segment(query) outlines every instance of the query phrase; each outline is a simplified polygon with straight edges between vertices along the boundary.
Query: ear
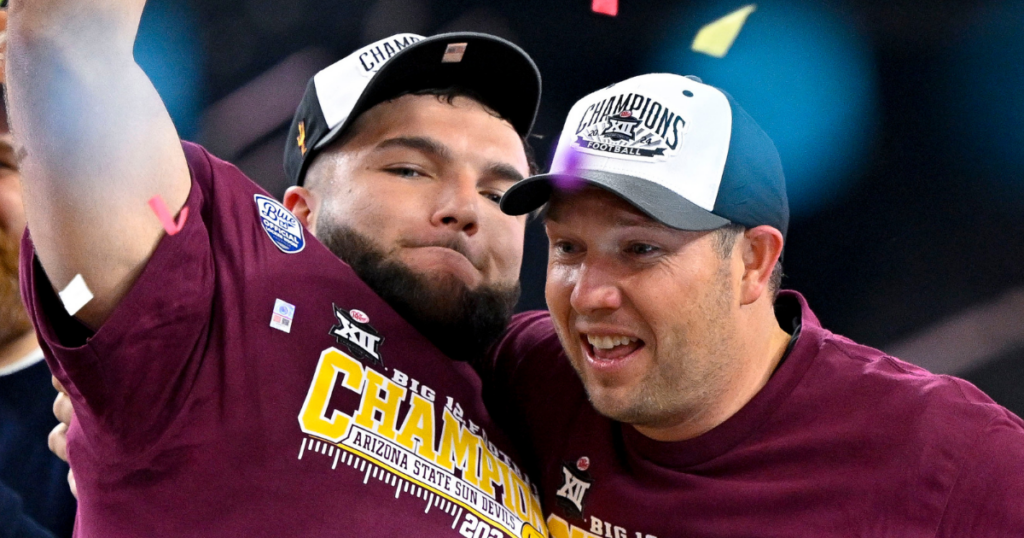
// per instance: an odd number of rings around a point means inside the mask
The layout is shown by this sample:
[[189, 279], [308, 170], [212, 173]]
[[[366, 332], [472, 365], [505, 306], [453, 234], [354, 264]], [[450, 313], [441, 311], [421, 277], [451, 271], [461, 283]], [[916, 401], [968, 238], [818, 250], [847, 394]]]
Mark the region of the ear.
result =
[[285, 193], [283, 200], [283, 205], [296, 216], [299, 220], [311, 233], [315, 234], [316, 220], [320, 203], [319, 197], [307, 188], [300, 186], [294, 186], [288, 188]]
[[784, 242], [781, 232], [774, 227], [763, 225], [747, 230], [743, 235], [741, 244], [744, 272], [741, 283], [740, 296], [742, 305], [751, 304], [769, 293], [768, 287], [771, 274], [781, 254]]

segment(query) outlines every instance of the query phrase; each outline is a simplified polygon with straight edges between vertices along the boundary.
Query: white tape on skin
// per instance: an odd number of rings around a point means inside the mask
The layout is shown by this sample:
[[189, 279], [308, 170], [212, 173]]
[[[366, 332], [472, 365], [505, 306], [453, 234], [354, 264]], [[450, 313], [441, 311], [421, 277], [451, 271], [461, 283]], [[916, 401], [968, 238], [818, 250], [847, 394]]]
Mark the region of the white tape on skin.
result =
[[91, 301], [94, 297], [80, 274], [75, 277], [63, 291], [59, 292], [59, 296], [66, 310], [70, 316], [74, 316], [79, 310]]

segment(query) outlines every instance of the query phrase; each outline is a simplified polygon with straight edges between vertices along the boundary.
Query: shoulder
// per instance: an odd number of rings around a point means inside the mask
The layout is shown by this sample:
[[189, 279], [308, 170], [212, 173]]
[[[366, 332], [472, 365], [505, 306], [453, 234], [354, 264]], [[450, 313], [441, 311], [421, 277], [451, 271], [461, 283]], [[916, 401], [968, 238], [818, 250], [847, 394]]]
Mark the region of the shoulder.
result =
[[822, 328], [804, 304], [805, 312], [801, 339], [807, 338], [815, 343], [816, 353], [804, 384], [807, 393], [836, 407], [856, 410], [846, 419], [856, 421], [855, 417], [877, 424], [887, 424], [894, 438], [903, 437], [904, 442], [923, 443], [945, 447], [945, 453], [963, 455], [970, 451], [978, 435], [995, 420], [1024, 432], [1024, 423], [969, 382], [952, 376], [935, 374], [872, 347], [860, 344]]
[[186, 141], [182, 141], [182, 147], [194, 185], [198, 185], [202, 191], [207, 192], [214, 190], [235, 189], [240, 189], [244, 191], [262, 192], [262, 189], [234, 165], [219, 158], [214, 155], [201, 145]]
[[548, 311], [529, 311], [517, 314], [513, 317], [508, 327], [499, 340], [492, 348], [490, 359], [500, 371], [514, 369], [529, 358], [539, 356], [550, 357], [562, 355], [562, 349]]
[[545, 311], [528, 311], [514, 315], [503, 338], [519, 346], [536, 346], [558, 340], [549, 312]]
[[844, 337], [830, 333], [823, 341], [822, 356], [835, 368], [840, 371], [847, 370], [849, 375], [855, 376], [855, 386], [881, 393], [895, 399], [903, 399], [911, 408], [932, 409], [938, 412], [949, 412], [963, 420], [969, 420], [979, 427], [992, 419], [1010, 413], [968, 381], [949, 375], [936, 374], [874, 348], [856, 343]]

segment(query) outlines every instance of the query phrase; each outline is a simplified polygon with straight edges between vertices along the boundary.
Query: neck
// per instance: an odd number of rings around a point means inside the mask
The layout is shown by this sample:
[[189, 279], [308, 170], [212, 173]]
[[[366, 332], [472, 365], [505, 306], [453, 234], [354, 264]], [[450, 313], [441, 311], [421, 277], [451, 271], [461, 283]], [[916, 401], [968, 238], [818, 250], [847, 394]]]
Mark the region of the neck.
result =
[[0, 369], [8, 366], [23, 358], [38, 346], [35, 334], [31, 329], [24, 334], [12, 340], [0, 348]]
[[729, 375], [725, 386], [713, 387], [707, 394], [707, 400], [680, 422], [663, 426], [646, 426], [634, 425], [637, 431], [650, 438], [666, 442], [687, 440], [700, 436], [728, 420], [750, 402], [765, 386], [780, 363], [792, 337], [780, 327], [774, 315], [773, 308], [769, 304], [769, 308], [757, 323], [745, 325], [744, 333], [746, 338], [736, 354], [737, 360], [730, 361], [729, 368], [735, 368], [735, 375]]

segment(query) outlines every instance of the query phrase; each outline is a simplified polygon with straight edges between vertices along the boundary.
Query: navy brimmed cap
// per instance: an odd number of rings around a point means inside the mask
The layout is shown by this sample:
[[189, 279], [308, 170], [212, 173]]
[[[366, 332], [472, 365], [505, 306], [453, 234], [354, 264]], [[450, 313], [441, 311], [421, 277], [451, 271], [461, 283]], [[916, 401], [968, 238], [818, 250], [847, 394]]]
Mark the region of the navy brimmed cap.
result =
[[531, 58], [519, 47], [503, 39], [486, 34], [462, 32], [443, 34], [427, 38], [413, 34], [399, 34], [368, 45], [317, 73], [310, 81], [292, 122], [284, 156], [285, 171], [294, 184], [302, 185], [309, 164], [317, 153], [336, 139], [364, 112], [380, 103], [406, 93], [429, 89], [462, 88], [472, 91], [490, 108], [509, 121], [520, 135], [525, 136], [531, 131], [539, 104], [541, 89], [540, 73]]
[[596, 185], [615, 193], [652, 218], [672, 228], [687, 230], [712, 230], [734, 223], [750, 228], [767, 224], [787, 234], [789, 212], [784, 176], [778, 152], [769, 137], [730, 95], [695, 78], [670, 74], [647, 74], [623, 81], [586, 96], [572, 107], [558, 142], [550, 173], [524, 179], [508, 190], [501, 200], [502, 211], [515, 216], [533, 211], [548, 201], [554, 188], [571, 187], [582, 182]]

